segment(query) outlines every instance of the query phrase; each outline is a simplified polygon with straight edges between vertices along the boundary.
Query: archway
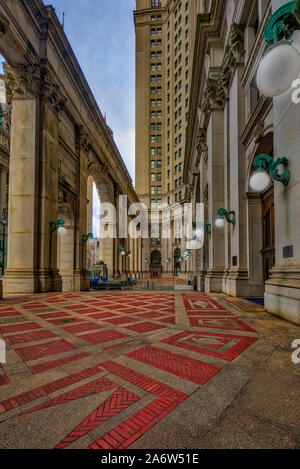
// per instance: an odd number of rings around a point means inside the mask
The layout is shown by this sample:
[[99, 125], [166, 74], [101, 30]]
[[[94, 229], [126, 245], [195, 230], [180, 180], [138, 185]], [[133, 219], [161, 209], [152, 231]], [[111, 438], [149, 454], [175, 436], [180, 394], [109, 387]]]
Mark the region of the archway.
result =
[[150, 272], [151, 278], [161, 278], [162, 270], [161, 259], [161, 255], [160, 251], [156, 250], [151, 252], [151, 261]]
[[177, 248], [174, 253], [174, 277], [179, 277], [181, 272], [181, 250], [178, 248]]
[[257, 155], [262, 153], [267, 154], [273, 157], [273, 133], [269, 132], [265, 136], [261, 137], [248, 168], [247, 205], [248, 245], [249, 292], [249, 296], [256, 297], [263, 297], [265, 289], [265, 282], [269, 279], [270, 271], [275, 265], [275, 237], [274, 202], [274, 187], [273, 182], [264, 193], [256, 193], [252, 191], [249, 184], [250, 178], [256, 170], [253, 164], [254, 159]]

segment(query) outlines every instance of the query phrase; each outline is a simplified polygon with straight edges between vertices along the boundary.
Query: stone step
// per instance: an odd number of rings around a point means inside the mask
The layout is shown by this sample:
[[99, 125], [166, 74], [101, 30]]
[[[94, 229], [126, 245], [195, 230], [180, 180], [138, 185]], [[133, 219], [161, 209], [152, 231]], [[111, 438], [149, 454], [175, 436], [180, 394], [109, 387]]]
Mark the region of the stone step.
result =
[[180, 285], [175, 285], [175, 291], [194, 291], [194, 286], [192, 285], [182, 285], [178, 284]]

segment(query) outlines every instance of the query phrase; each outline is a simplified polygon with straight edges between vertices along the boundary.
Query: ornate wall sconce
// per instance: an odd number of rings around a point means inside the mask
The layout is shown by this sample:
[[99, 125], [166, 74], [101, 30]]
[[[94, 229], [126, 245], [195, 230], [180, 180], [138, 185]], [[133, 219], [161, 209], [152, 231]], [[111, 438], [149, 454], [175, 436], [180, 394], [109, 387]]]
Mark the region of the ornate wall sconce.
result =
[[235, 226], [236, 220], [235, 212], [233, 211], [227, 211], [226, 209], [222, 208], [220, 208], [217, 213], [218, 214], [218, 218], [216, 219], [215, 224], [217, 228], [224, 228], [225, 226], [225, 220], [226, 218], [227, 222]]
[[295, 38], [295, 31], [300, 29], [300, 0], [296, 1], [290, 1], [278, 9], [269, 20], [265, 28], [264, 37], [269, 47], [259, 66], [257, 74], [257, 85], [260, 92], [263, 96], [274, 97], [282, 94], [290, 89], [294, 80], [298, 78], [300, 71], [300, 48], [294, 44], [293, 38]]
[[171, 261], [170, 257], [169, 259], [168, 257], [166, 260], [167, 263], [170, 263]]
[[132, 253], [131, 251], [127, 251], [126, 255], [129, 259], [130, 257], [131, 259]]
[[93, 233], [89, 233], [84, 235], [83, 236], [82, 241], [83, 245], [87, 242], [89, 242], [89, 244], [93, 244]]
[[149, 263], [148, 258], [145, 258], [145, 263], [148, 264]]
[[125, 248], [123, 247], [118, 249], [118, 253], [122, 255], [123, 256], [125, 256], [126, 252], [125, 253]]
[[67, 234], [67, 230], [64, 226], [65, 224], [65, 220], [63, 219], [58, 219], [58, 220], [54, 222], [50, 222], [49, 227], [50, 236], [49, 245], [49, 269], [51, 269], [52, 248], [52, 237], [53, 233], [57, 231], [62, 236]]
[[287, 185], [290, 180], [290, 171], [286, 170], [280, 173], [279, 168], [280, 166], [285, 167], [288, 163], [288, 159], [284, 157], [275, 160], [269, 155], [265, 154], [261, 154], [256, 156], [254, 160], [254, 166], [257, 170], [252, 176], [250, 180], [250, 187], [256, 192], [264, 192], [268, 187], [271, 183], [271, 178], [282, 183], [283, 185]]

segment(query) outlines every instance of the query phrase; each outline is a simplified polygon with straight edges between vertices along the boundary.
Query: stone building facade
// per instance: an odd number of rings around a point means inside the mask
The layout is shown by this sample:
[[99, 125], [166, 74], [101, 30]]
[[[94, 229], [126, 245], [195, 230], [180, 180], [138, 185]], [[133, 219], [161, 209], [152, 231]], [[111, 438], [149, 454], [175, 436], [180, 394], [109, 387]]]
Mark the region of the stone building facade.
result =
[[[193, 201], [205, 203], [205, 221], [212, 226], [211, 234], [206, 233], [204, 248], [194, 253], [195, 269], [199, 290], [209, 292], [222, 292], [229, 295], [245, 297], [264, 297], [266, 310], [300, 324], [300, 262], [299, 212], [300, 186], [299, 140], [300, 106], [291, 100], [292, 90], [272, 99], [259, 93], [256, 83], [257, 70], [267, 47], [264, 37], [265, 27], [272, 14], [286, 2], [279, 0], [250, 0], [246, 2], [238, 0], [211, 0], [203, 3], [203, 8], [197, 19], [192, 84], [184, 174], [184, 182], [193, 188]], [[276, 180], [262, 193], [256, 193], [250, 186], [250, 179], [255, 170], [254, 159], [258, 154], [266, 154], [274, 158], [287, 157], [290, 180], [287, 186]], [[235, 213], [236, 224], [225, 222], [225, 229], [218, 229], [215, 224], [219, 208]]]
[[[153, 212], [160, 212], [165, 205], [174, 208], [185, 201], [185, 188], [183, 181], [184, 155], [193, 59], [194, 39], [196, 28], [197, 13], [201, 11], [202, 0], [136, 0], [136, 10], [134, 14], [136, 39], [136, 190], [141, 201]], [[176, 221], [171, 214], [171, 238], [163, 239], [161, 231], [161, 212], [157, 217], [157, 222], [160, 226], [160, 234], [143, 241], [143, 276], [181, 277], [186, 278], [193, 270], [192, 260], [180, 263], [185, 246], [181, 238], [176, 236]]]
[[[107, 125], [100, 111], [53, 8], [44, 5], [41, 0], [22, 0], [15, 2], [3, 0], [0, 5], [0, 54], [5, 58], [4, 75], [0, 81], [1, 109], [5, 94], [7, 129], [1, 113], [0, 138], [1, 189], [1, 207], [7, 203], [7, 169], [9, 173], [7, 264], [2, 282], [4, 293], [28, 293], [33, 292], [86, 290], [89, 286], [86, 265], [86, 244], [83, 237], [88, 233], [88, 179], [92, 178], [103, 202], [109, 202], [118, 207], [119, 195], [127, 195], [129, 204], [138, 201], [131, 179]], [[141, 268], [141, 240], [119, 239], [117, 229], [115, 238], [101, 241], [100, 258], [108, 265], [109, 275], [139, 277]], [[59, 218], [64, 220], [67, 231], [65, 237], [50, 229]], [[120, 252], [120, 245], [133, 255], [124, 259]]]

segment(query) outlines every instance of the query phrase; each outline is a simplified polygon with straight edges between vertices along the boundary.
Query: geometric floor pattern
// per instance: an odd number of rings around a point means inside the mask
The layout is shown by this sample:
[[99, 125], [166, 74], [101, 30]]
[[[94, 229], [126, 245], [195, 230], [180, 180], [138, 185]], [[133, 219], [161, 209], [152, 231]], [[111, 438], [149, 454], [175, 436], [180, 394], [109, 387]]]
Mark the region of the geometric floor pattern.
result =
[[[7, 343], [7, 363], [0, 365], [0, 431], [25, 422], [28, 427], [26, 448], [34, 447], [36, 438], [30, 429], [38, 416], [46, 420], [58, 415], [61, 423], [48, 441], [51, 448], [81, 447], [93, 449], [128, 448], [136, 441], [189, 397], [197, 387], [203, 386], [232, 361], [258, 340], [256, 331], [242, 319], [227, 309], [225, 301], [219, 302], [211, 295], [196, 293], [161, 293], [127, 292], [112, 293], [88, 292], [32, 295], [0, 302], [0, 337]], [[0, 439], [0, 447], [9, 447], [9, 435]], [[42, 431], [47, 435], [47, 423]], [[78, 412], [74, 413], [74, 404]]]

